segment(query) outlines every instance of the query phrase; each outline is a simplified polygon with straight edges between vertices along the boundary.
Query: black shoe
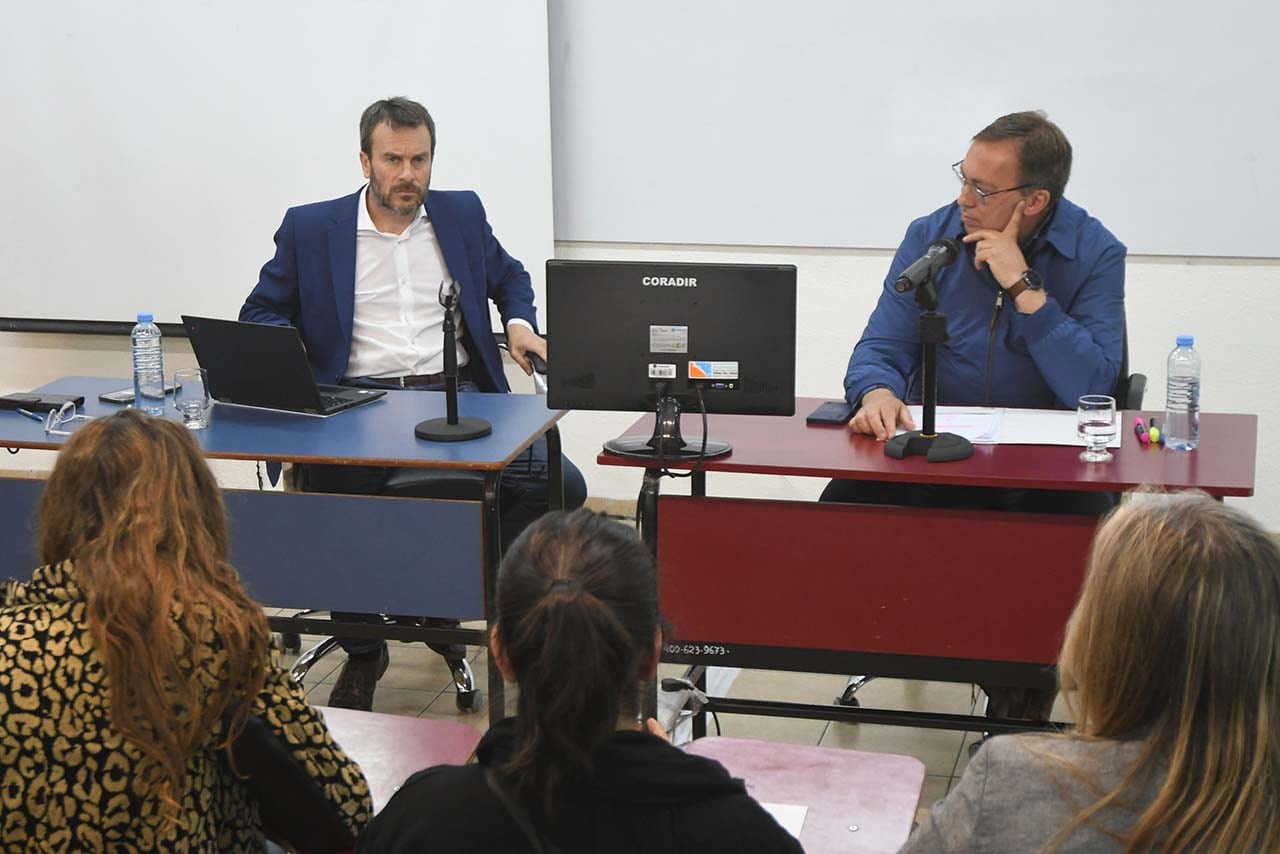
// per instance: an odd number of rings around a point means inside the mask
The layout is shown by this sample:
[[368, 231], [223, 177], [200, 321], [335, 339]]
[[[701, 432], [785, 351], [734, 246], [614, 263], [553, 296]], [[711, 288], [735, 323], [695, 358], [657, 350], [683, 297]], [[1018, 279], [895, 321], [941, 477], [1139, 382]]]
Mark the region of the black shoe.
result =
[[378, 653], [371, 655], [349, 656], [330, 695], [328, 705], [333, 707], [367, 711], [371, 711], [376, 683], [386, 671], [389, 664], [389, 655], [387, 647], [384, 643]]

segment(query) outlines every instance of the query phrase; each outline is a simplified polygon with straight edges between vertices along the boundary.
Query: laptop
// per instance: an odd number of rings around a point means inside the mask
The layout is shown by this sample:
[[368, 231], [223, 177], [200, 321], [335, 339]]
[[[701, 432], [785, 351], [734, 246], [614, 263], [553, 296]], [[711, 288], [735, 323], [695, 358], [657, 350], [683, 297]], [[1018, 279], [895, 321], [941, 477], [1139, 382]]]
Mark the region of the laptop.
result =
[[325, 417], [374, 401], [386, 394], [383, 390], [316, 384], [300, 335], [294, 327], [207, 318], [183, 315], [182, 320], [199, 365], [206, 370], [210, 396], [221, 403]]

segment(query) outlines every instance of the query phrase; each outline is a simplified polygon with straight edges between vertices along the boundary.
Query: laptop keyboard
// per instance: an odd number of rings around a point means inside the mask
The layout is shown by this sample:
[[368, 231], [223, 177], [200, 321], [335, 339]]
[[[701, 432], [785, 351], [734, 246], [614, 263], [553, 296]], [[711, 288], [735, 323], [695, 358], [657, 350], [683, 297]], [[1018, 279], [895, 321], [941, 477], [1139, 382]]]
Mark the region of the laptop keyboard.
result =
[[320, 393], [320, 397], [321, 403], [326, 411], [342, 406], [350, 402], [349, 398], [343, 396]]

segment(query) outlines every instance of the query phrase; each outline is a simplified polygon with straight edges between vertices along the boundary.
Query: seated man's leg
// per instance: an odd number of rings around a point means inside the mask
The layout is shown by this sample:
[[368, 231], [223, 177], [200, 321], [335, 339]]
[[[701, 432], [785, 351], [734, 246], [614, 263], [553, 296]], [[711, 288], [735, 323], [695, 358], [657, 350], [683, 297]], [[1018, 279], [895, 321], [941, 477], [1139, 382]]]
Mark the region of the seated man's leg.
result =
[[[499, 500], [501, 534], [504, 552], [524, 529], [549, 510], [548, 453], [545, 437], [540, 437], [530, 448], [520, 455], [502, 471]], [[566, 457], [562, 456], [562, 470], [564, 493], [564, 509], [571, 510], [581, 507], [587, 496], [585, 480], [580, 470]]]
[[[337, 640], [348, 656], [328, 702], [331, 707], [371, 710], [375, 686], [389, 664], [389, 655], [385, 641], [375, 638], [358, 638], [337, 636]], [[294, 481], [301, 491], [361, 495], [375, 495], [381, 492], [389, 470], [380, 467], [321, 465], [298, 466]], [[382, 623], [381, 615], [332, 611], [331, 616], [335, 622], [362, 623]]]
[[995, 505], [998, 491], [981, 487], [834, 479], [830, 481], [819, 498], [820, 502], [863, 504], [932, 508], [958, 507], [992, 509]]

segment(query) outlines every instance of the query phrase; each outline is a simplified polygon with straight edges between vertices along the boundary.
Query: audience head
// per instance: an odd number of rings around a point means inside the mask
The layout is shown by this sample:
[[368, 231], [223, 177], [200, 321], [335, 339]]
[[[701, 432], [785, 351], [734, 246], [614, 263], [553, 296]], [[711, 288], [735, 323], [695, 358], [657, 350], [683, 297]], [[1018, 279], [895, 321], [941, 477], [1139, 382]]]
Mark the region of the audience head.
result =
[[1138, 821], [1130, 850], [1146, 850], [1157, 842], [1166, 850], [1255, 850], [1262, 839], [1274, 844], [1280, 831], [1273, 808], [1280, 791], [1280, 716], [1280, 671], [1280, 550], [1272, 537], [1244, 514], [1202, 495], [1174, 496], [1143, 494], [1114, 512], [1096, 537], [1083, 592], [1068, 626], [1059, 668], [1063, 691], [1077, 721], [1076, 735], [1105, 738], [1145, 737], [1147, 744], [1139, 764], [1148, 769], [1168, 763], [1169, 774], [1155, 803]]
[[652, 556], [633, 530], [583, 508], [571, 513], [555, 512], [544, 515], [520, 536], [503, 561], [498, 575], [493, 643], [500, 667], [519, 685], [516, 750], [504, 770], [519, 795], [530, 802], [540, 795], [550, 813], [562, 784], [590, 773], [592, 752], [610, 738], [620, 721], [637, 720], [640, 682], [654, 675], [660, 646], [656, 567]]
[[84, 423], [64, 444], [40, 502], [39, 552], [44, 564], [73, 561], [76, 581], [87, 603], [85, 620], [97, 652], [104, 661], [110, 692], [112, 726], [153, 761], [143, 785], [156, 787], [170, 804], [182, 790], [185, 764], [192, 751], [207, 739], [224, 713], [231, 712], [234, 732], [243, 722], [264, 682], [269, 634], [261, 608], [249, 599], [228, 559], [228, 531], [220, 490], [189, 431], [177, 423], [127, 410]]

